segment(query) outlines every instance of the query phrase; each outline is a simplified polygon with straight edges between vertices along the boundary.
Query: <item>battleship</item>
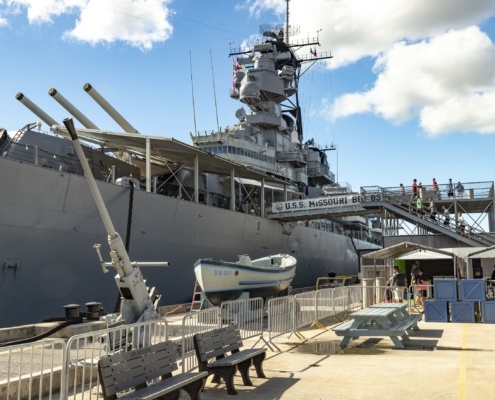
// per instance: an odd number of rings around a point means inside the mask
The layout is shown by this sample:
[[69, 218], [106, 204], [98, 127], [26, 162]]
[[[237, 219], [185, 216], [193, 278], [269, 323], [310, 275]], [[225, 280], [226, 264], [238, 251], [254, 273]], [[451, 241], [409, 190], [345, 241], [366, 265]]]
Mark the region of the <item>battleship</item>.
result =
[[[359, 216], [359, 229], [349, 229], [349, 221], [342, 218], [322, 219], [309, 216], [286, 220], [269, 211], [271, 206], [283, 202], [351, 193], [350, 187], [337, 183], [328, 163], [326, 151], [311, 140], [304, 141], [302, 117], [298, 99], [299, 78], [304, 64], [332, 57], [330, 53], [300, 55], [302, 48], [319, 46], [318, 38], [290, 44], [288, 22], [286, 28], [263, 32], [263, 39], [249, 48], [230, 49], [234, 71], [230, 97], [242, 104], [235, 114], [237, 121], [227, 128], [203, 134], [191, 133], [192, 145], [169, 138], [141, 134], [89, 83], [82, 87], [120, 126], [124, 132], [110, 132], [101, 129], [54, 88], [48, 93], [80, 123], [76, 133], [85, 144], [84, 151], [116, 229], [126, 240], [126, 247], [131, 258], [150, 261], [167, 260], [169, 267], [141, 266], [148, 285], [156, 287], [161, 296], [161, 305], [191, 302], [195, 282], [194, 263], [199, 259], [235, 259], [242, 253], [258, 259], [276, 253], [290, 254], [297, 259], [297, 272], [292, 282], [293, 288], [312, 287], [320, 275], [358, 275], [360, 250], [378, 248], [372, 239], [369, 221]], [[33, 323], [63, 315], [63, 305], [100, 302], [106, 311], [113, 312], [119, 301], [113, 275], [103, 273], [93, 249], [94, 243], [106, 243], [106, 233], [66, 129], [21, 92], [15, 98], [51, 128], [45, 133], [39, 123], [30, 123], [15, 131], [0, 130], [0, 327]]]

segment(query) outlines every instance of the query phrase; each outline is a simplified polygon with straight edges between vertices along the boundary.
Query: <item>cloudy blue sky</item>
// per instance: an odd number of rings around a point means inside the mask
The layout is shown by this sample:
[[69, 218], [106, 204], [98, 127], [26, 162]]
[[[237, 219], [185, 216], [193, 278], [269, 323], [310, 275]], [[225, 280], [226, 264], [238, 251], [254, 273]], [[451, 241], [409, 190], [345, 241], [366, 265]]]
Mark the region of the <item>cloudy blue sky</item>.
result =
[[[338, 150], [329, 154], [332, 169], [340, 181], [350, 183], [354, 190], [371, 185], [387, 186], [410, 185], [413, 177], [428, 185], [434, 176], [442, 184], [450, 178], [467, 182], [493, 181], [495, 169], [495, 19], [495, 0], [290, 0], [290, 23], [299, 30], [299, 38], [319, 36], [318, 52], [331, 51], [334, 57], [329, 63], [321, 62], [305, 73], [301, 85], [301, 103], [304, 108], [306, 139], [312, 138], [322, 146], [336, 144]], [[53, 86], [103, 130], [120, 130], [81, 88], [88, 81], [142, 133], [172, 137], [190, 143], [189, 135], [194, 129], [191, 81], [193, 75], [197, 128], [203, 131], [216, 129], [215, 85], [219, 124], [224, 127], [237, 121], [234, 114], [240, 104], [228, 97], [232, 76], [232, 62], [228, 57], [229, 49], [257, 39], [260, 24], [284, 22], [285, 0], [0, 0], [0, 126], [12, 131], [38, 119], [14, 98], [20, 91], [59, 122], [69, 115], [47, 93]]]

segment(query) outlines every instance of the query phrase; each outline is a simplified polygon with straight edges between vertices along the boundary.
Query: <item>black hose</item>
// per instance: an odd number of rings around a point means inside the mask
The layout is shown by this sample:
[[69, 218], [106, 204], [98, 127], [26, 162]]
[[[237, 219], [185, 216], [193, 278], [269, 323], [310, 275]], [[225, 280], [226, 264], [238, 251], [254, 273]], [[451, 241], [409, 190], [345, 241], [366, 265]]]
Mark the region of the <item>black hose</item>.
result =
[[51, 329], [44, 333], [31, 337], [17, 340], [8, 342], [0, 343], [0, 347], [4, 347], [9, 346], [34, 342], [43, 339], [64, 328], [67, 326], [78, 323], [82, 323], [83, 319], [84, 318], [80, 317], [79, 318], [66, 321], [63, 322]]

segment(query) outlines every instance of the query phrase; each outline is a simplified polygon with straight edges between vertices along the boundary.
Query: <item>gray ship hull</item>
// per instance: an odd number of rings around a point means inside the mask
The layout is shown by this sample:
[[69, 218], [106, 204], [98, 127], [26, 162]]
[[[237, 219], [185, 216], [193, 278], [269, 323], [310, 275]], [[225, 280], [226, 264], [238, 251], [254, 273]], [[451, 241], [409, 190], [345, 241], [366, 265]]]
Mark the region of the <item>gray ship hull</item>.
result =
[[[92, 246], [100, 242], [105, 260], [109, 261], [106, 233], [84, 177], [26, 164], [0, 157], [0, 327], [31, 323], [64, 315], [63, 305], [76, 303], [82, 305], [91, 301], [101, 302], [106, 311], [112, 312], [117, 298], [117, 288], [114, 281], [114, 269], [104, 275]], [[292, 287], [314, 286], [316, 278], [332, 271], [338, 274], [358, 274], [358, 258], [349, 237], [296, 225], [289, 235], [279, 222], [243, 213], [208, 206], [161, 195], [137, 191], [134, 195], [132, 226], [129, 255], [132, 261], [170, 261], [170, 267], [143, 267], [142, 272], [149, 286], [155, 286], [162, 295], [161, 305], [182, 303], [191, 301], [195, 281], [194, 264], [199, 258], [234, 259], [240, 254], [248, 254], [253, 258], [279, 253], [293, 254], [297, 259], [298, 267]], [[129, 205], [129, 189], [104, 182], [97, 182], [117, 231], [125, 240]], [[371, 244], [355, 240], [357, 249], [372, 248]]]

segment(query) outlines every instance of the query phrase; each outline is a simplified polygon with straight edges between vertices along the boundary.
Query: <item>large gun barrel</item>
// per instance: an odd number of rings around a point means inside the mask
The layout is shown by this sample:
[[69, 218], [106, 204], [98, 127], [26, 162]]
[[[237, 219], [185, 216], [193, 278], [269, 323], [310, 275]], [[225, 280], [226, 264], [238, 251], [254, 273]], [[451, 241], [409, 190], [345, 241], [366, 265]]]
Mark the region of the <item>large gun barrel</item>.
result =
[[18, 101], [19, 101], [39, 118], [47, 125], [51, 127], [54, 125], [58, 125], [57, 121], [51, 117], [45, 112], [30, 100], [22, 93], [18, 92], [15, 96]]
[[87, 83], [82, 87], [95, 101], [99, 105], [104, 109], [107, 113], [125, 132], [130, 133], [139, 133], [116, 109], [112, 106], [93, 88], [91, 84]]
[[100, 129], [94, 123], [81, 112], [61, 94], [54, 88], [50, 88], [48, 92], [51, 97], [53, 98], [64, 108], [82, 124], [85, 128], [90, 129]]
[[65, 118], [63, 122], [72, 140], [74, 147], [79, 158], [92, 193], [108, 234], [108, 242], [111, 250], [110, 255], [112, 260], [111, 265], [118, 271], [115, 280], [123, 299], [121, 310], [121, 315], [126, 323], [132, 323], [138, 320], [146, 320], [159, 317], [154, 306], [139, 268], [133, 266], [120, 236], [116, 231], [114, 227], [88, 163], [77, 135], [72, 118]]

